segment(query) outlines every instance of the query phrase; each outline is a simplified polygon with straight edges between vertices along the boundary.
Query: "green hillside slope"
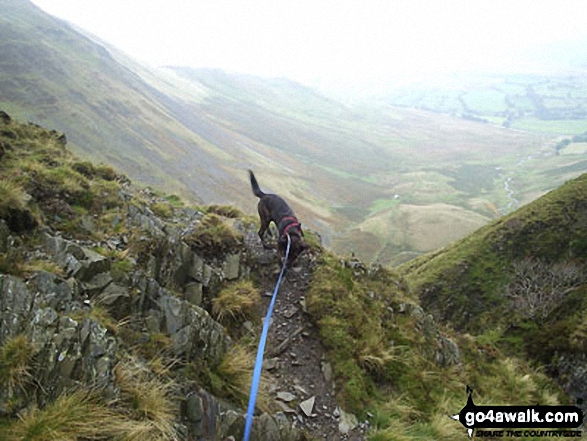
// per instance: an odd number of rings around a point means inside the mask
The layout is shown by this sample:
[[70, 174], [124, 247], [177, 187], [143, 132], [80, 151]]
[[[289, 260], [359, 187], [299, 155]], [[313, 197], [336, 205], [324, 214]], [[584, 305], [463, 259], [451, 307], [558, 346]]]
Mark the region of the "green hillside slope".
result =
[[[76, 150], [102, 161], [107, 161], [134, 176], [140, 176], [144, 182], [162, 185], [168, 183], [167, 175], [174, 170], [178, 174], [182, 174], [180, 159], [188, 154], [190, 143], [195, 142], [195, 137], [174, 120], [157, 100], [156, 91], [148, 87], [138, 76], [115, 61], [107, 50], [86, 38], [62, 22], [47, 15], [27, 1], [3, 0], [1, 4], [3, 11], [0, 22], [0, 102], [3, 108], [16, 115], [29, 120], [46, 123], [61, 130], [66, 130]], [[186, 193], [186, 186], [176, 181], [177, 190]], [[160, 145], [167, 145], [167, 151], [161, 150]]]
[[462, 240], [437, 252], [419, 258], [400, 267], [424, 306], [443, 322], [449, 322], [458, 329], [476, 333], [483, 340], [515, 354], [523, 353], [557, 379], [571, 395], [581, 398], [587, 396], [587, 385], [584, 374], [586, 368], [585, 349], [587, 304], [587, 174], [583, 174], [515, 212], [481, 229]]
[[540, 260], [549, 264], [562, 263], [586, 265], [587, 258], [587, 174], [583, 174], [537, 200], [475, 232], [466, 238], [439, 251], [419, 258], [402, 267], [425, 304], [433, 309], [444, 320], [454, 323], [458, 328], [485, 329], [502, 316], [507, 300], [500, 289], [512, 276], [515, 264], [528, 260]]

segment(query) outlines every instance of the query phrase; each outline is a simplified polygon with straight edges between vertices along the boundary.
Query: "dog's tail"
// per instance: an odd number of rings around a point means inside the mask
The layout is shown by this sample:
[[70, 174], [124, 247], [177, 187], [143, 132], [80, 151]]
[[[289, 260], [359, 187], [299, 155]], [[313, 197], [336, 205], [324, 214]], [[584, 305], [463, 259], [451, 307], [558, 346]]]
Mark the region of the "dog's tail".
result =
[[266, 195], [265, 194], [262, 190], [261, 190], [252, 170], [248, 170], [249, 172], [250, 179], [254, 195], [260, 198]]

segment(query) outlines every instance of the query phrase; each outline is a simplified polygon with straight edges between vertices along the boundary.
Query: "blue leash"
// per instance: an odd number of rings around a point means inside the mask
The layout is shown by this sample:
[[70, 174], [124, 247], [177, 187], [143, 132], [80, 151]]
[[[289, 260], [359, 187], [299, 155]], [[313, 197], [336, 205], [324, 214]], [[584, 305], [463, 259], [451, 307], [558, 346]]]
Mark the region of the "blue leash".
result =
[[266, 341], [272, 313], [277, 295], [285, 270], [290, 249], [290, 237], [288, 233], [287, 237], [288, 241], [283, 265], [264, 321], [256, 358], [251, 386], [246, 419], [246, 423], [244, 437], [244, 441], [248, 441], [249, 439], [252, 426], [254, 410], [261, 376], [262, 366]]

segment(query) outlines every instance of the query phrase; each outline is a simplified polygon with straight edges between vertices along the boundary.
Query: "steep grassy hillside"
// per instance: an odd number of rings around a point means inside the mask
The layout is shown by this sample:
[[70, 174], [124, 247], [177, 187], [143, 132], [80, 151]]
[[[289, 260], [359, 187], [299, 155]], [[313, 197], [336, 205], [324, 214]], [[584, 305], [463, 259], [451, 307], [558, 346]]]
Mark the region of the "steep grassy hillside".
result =
[[[101, 161], [107, 161], [146, 183], [169, 186], [168, 174], [180, 176], [185, 172], [181, 159], [189, 154], [191, 144], [197, 143], [197, 137], [180, 125], [158, 101], [158, 92], [142, 82], [138, 76], [114, 60], [108, 51], [77, 32], [62, 22], [47, 15], [27, 1], [3, 0], [1, 4], [3, 11], [0, 23], [0, 106], [12, 114], [28, 120], [46, 123], [61, 130], [66, 130], [76, 150]], [[187, 194], [190, 190], [179, 179], [173, 183], [178, 192]]]
[[498, 318], [503, 317], [504, 310], [512, 306], [501, 289], [517, 270], [515, 266], [521, 262], [536, 260], [542, 261], [551, 266], [555, 264], [584, 266], [587, 262], [587, 231], [584, 227], [587, 222], [587, 174], [583, 174], [515, 212], [496, 221], [446, 248], [419, 258], [403, 266], [402, 270], [407, 274], [414, 288], [420, 295], [424, 304], [432, 308], [444, 320], [450, 321], [459, 328], [479, 330], [499, 322]]
[[[264, 250], [256, 236], [256, 224], [231, 206], [187, 207], [175, 197], [160, 197], [152, 190], [135, 186], [109, 166], [79, 160], [66, 150], [64, 135], [30, 124], [21, 124], [0, 113], [0, 423], [0, 438], [18, 441], [54, 439], [160, 440], [241, 438], [253, 357], [267, 300], [262, 294], [273, 286], [278, 262], [273, 252]], [[447, 416], [458, 412], [466, 402], [466, 384], [474, 387], [477, 402], [491, 404], [553, 404], [570, 401], [549, 379], [518, 357], [506, 357], [489, 342], [444, 327], [427, 314], [400, 275], [388, 270], [341, 258], [323, 250], [314, 238], [311, 249], [286, 276], [278, 302], [263, 377], [267, 382], [258, 401], [259, 414], [255, 419], [252, 439], [308, 440], [334, 433], [341, 438], [451, 440], [468, 439], [462, 426]], [[317, 400], [311, 415], [304, 414], [298, 404], [310, 396]], [[288, 335], [288, 322], [303, 323], [303, 327]]]
[[586, 334], [585, 330], [587, 279], [587, 174], [583, 174], [515, 212], [486, 226], [464, 239], [439, 251], [419, 258], [401, 267], [416, 294], [420, 297], [422, 304], [444, 322], [448, 322], [457, 328], [478, 334], [482, 340], [517, 354], [522, 352], [556, 378], [572, 394], [583, 399], [587, 394], [587, 385], [584, 374]]

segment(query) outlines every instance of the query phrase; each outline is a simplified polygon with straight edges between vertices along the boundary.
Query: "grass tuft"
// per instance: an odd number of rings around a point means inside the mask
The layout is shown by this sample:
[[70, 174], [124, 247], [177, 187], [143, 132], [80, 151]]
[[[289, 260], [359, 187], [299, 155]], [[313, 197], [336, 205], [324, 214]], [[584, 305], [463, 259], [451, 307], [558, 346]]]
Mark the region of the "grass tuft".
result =
[[172, 217], [173, 215], [173, 207], [171, 203], [167, 202], [157, 202], [153, 204], [150, 207], [154, 214], [161, 218], [168, 219]]
[[174, 423], [178, 410], [173, 399], [173, 391], [176, 384], [171, 380], [165, 380], [152, 376], [148, 370], [140, 365], [134, 359], [128, 358], [119, 363], [115, 368], [115, 378], [121, 390], [121, 400], [130, 410], [131, 418], [142, 423], [138, 427], [140, 433], [134, 439], [154, 440], [163, 439], [175, 439], [174, 430]]
[[81, 321], [86, 318], [88, 318], [95, 321], [112, 333], [114, 335], [118, 334], [120, 323], [115, 319], [112, 316], [104, 306], [96, 305], [89, 309], [78, 309], [72, 312], [70, 315], [72, 319], [77, 321]]
[[242, 280], [232, 284], [220, 291], [217, 297], [212, 301], [213, 309], [213, 313], [219, 321], [225, 323], [232, 320], [245, 319], [250, 317], [259, 301], [259, 293], [251, 281]]
[[0, 218], [6, 218], [12, 210], [23, 210], [26, 206], [27, 195], [23, 189], [13, 181], [2, 179], [0, 182]]
[[240, 248], [243, 242], [243, 236], [232, 227], [223, 221], [220, 216], [212, 213], [208, 213], [202, 219], [200, 223], [192, 233], [184, 237], [185, 242], [192, 247], [209, 255], [216, 256], [220, 254], [224, 254], [229, 251]]
[[[196, 375], [200, 384], [216, 396], [232, 401], [242, 408], [246, 408], [249, 395], [253, 369], [255, 362], [255, 351], [250, 347], [239, 342], [233, 346], [224, 356], [218, 365], [210, 367], [205, 367], [193, 365]], [[270, 410], [270, 398], [268, 384], [266, 376], [262, 377], [257, 399], [257, 407], [266, 412]]]
[[10, 394], [17, 388], [23, 388], [31, 379], [31, 372], [34, 349], [30, 341], [23, 335], [19, 335], [8, 339], [0, 349], [0, 384], [3, 388], [7, 388]]
[[7, 179], [0, 179], [0, 219], [4, 219], [7, 223], [10, 229], [18, 232], [34, 228], [39, 223], [27, 206], [28, 201], [30, 198], [22, 187], [15, 182]]
[[120, 439], [128, 439], [125, 435], [132, 432], [133, 423], [127, 421], [101, 401], [98, 393], [79, 390], [71, 393], [62, 395], [42, 409], [35, 407], [26, 411], [19, 416], [19, 420], [0, 428], [0, 438], [15, 441], [45, 441], [56, 440], [63, 441], [96, 440], [111, 438]]

